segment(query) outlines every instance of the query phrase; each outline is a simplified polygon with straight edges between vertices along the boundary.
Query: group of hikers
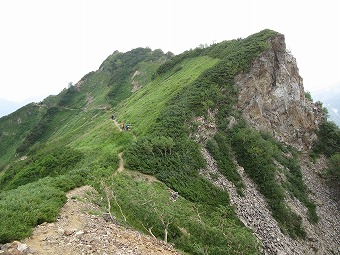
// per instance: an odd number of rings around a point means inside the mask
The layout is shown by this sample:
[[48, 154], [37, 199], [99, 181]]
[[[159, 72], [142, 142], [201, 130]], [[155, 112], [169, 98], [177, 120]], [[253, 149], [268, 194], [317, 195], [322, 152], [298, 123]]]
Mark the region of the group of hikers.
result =
[[[130, 126], [127, 122], [126, 125], [123, 121], [121, 128], [123, 130], [127, 130], [127, 132], [130, 128]], [[115, 117], [112, 113], [111, 119], [114, 120], [115, 118]]]

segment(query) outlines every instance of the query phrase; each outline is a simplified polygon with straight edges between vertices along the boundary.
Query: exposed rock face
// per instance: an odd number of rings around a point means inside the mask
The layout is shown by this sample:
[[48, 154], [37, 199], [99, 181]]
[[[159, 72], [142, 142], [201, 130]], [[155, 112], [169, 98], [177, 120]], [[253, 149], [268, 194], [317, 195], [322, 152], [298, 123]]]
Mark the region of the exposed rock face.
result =
[[[319, 124], [326, 120], [326, 116], [320, 107], [305, 98], [302, 78], [300, 77], [295, 58], [287, 52], [283, 35], [278, 35], [270, 41], [271, 49], [265, 52], [254, 60], [248, 72], [241, 73], [235, 79], [235, 86], [239, 89], [239, 94], [237, 107], [242, 111], [243, 116], [250, 125], [258, 130], [269, 132], [280, 141], [293, 146], [303, 152], [308, 152], [312, 145], [313, 141], [317, 138], [315, 132], [318, 128]], [[261, 212], [266, 212], [263, 208], [252, 214], [258, 208], [251, 203], [263, 204], [262, 198], [258, 194], [255, 199], [247, 194], [248, 187], [252, 187], [251, 181], [241, 170], [240, 174], [247, 187], [244, 198], [238, 198], [226, 179], [219, 178], [218, 186], [226, 188], [231, 195], [231, 202], [237, 206], [237, 213], [242, 221], [253, 230], [260, 240], [264, 241], [264, 253], [269, 254], [278, 254], [282, 251], [286, 254], [336, 254], [340, 253], [338, 237], [340, 226], [339, 221], [338, 204], [333, 200], [327, 187], [317, 172], [325, 168], [326, 164], [312, 164], [308, 156], [301, 156], [301, 169], [304, 181], [311, 192], [310, 197], [316, 203], [319, 222], [314, 225], [310, 224], [307, 218], [307, 209], [296, 199], [286, 196], [286, 202], [291, 209], [302, 217], [303, 226], [307, 233], [307, 240], [292, 240], [278, 231], [271, 217], [266, 217], [267, 222], [263, 221], [259, 226], [254, 225], [261, 217]], [[265, 236], [267, 226], [275, 226], [270, 231], [274, 240]], [[203, 153], [208, 163], [210, 158]], [[268, 241], [275, 246], [267, 246]], [[279, 243], [275, 242], [275, 238], [281, 240]], [[251, 193], [256, 195], [256, 190]], [[289, 250], [289, 245], [294, 250]]]
[[213, 137], [217, 131], [217, 129], [215, 121], [215, 116], [217, 112], [217, 110], [212, 111], [210, 108], [208, 111], [207, 118], [203, 116], [199, 116], [193, 119], [192, 121], [193, 125], [197, 125], [197, 129], [196, 132], [190, 134], [190, 137], [196, 141], [198, 143], [203, 144], [201, 145], [206, 145], [207, 141]]
[[270, 133], [280, 141], [290, 144], [300, 150], [309, 149], [316, 136], [314, 132], [318, 127], [318, 125], [325, 117], [321, 110], [314, 104], [306, 99], [304, 95], [303, 81], [299, 73], [295, 58], [291, 54], [287, 52], [284, 39], [284, 35], [278, 35], [270, 41], [271, 49], [265, 52], [254, 60], [249, 71], [242, 73], [235, 77], [235, 84], [239, 91], [238, 105], [237, 106], [243, 113], [244, 118], [255, 128]]
[[[326, 117], [322, 110], [316, 105], [305, 98], [302, 80], [298, 72], [295, 58], [290, 54], [286, 52], [284, 39], [284, 35], [277, 35], [270, 43], [271, 49], [254, 60], [249, 70], [238, 75], [235, 79], [235, 85], [238, 89], [239, 93], [237, 108], [242, 111], [243, 116], [250, 125], [256, 129], [270, 133], [280, 141], [286, 144], [291, 145], [301, 151], [301, 170], [303, 179], [310, 192], [309, 197], [316, 205], [319, 222], [313, 225], [308, 221], [307, 208], [296, 199], [286, 195], [286, 202], [289, 207], [302, 218], [302, 223], [307, 235], [305, 240], [300, 239], [294, 240], [281, 232], [277, 222], [273, 217], [263, 196], [258, 190], [255, 183], [248, 177], [241, 166], [237, 169], [245, 185], [243, 198], [238, 194], [233, 183], [220, 173], [216, 162], [205, 148], [206, 143], [217, 131], [215, 120], [216, 111], [209, 110], [206, 117], [201, 116], [194, 118], [192, 122], [197, 125], [196, 131], [189, 136], [202, 145], [202, 155], [207, 163], [207, 167], [200, 170], [200, 174], [205, 177], [217, 186], [229, 192], [231, 204], [235, 206], [236, 213], [241, 221], [254, 232], [255, 236], [262, 242], [263, 254], [340, 254], [340, 242], [338, 237], [340, 229], [340, 216], [338, 212], [339, 203], [334, 200], [327, 186], [318, 173], [327, 166], [325, 161], [320, 160], [315, 163], [310, 162], [307, 152], [311, 148], [313, 141], [317, 138], [315, 132]], [[228, 120], [230, 128], [238, 121], [231, 115]], [[280, 176], [282, 182], [285, 176]]]

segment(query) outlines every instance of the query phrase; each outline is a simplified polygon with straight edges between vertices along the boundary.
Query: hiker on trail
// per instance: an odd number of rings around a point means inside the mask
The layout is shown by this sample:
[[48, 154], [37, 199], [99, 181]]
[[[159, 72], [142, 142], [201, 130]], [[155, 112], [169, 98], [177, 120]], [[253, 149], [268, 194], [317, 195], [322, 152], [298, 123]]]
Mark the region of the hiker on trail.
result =
[[129, 130], [129, 124], [126, 124], [126, 130]]
[[114, 115], [112, 113], [111, 119], [114, 120]]
[[125, 125], [123, 121], [122, 126], [122, 130], [125, 130]]

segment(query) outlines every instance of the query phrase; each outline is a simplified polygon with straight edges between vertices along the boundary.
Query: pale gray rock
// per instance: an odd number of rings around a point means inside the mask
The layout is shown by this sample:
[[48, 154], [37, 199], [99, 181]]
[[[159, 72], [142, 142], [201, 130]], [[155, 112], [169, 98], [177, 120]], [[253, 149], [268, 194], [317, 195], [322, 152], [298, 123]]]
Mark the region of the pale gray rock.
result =
[[249, 71], [241, 73], [235, 77], [235, 85], [238, 89], [239, 93], [237, 107], [242, 113], [247, 122], [256, 129], [270, 133], [280, 141], [284, 142], [291, 145], [300, 150], [310, 149], [313, 142], [316, 138], [315, 132], [322, 121], [326, 119], [325, 113], [316, 105], [306, 99], [304, 93], [303, 80], [299, 74], [296, 60], [291, 54], [287, 52], [283, 35], [278, 35], [268, 42], [271, 46], [270, 50], [265, 52], [253, 61]]
[[[206, 143], [216, 132], [214, 113], [218, 110], [209, 110], [207, 115], [214, 117], [208, 119], [202, 116], [196, 117], [193, 121], [199, 124], [196, 130], [191, 135], [195, 140], [202, 145], [202, 154], [207, 163], [207, 167], [199, 172], [217, 186], [229, 192], [231, 204], [235, 206], [238, 217], [246, 226], [253, 230], [255, 236], [261, 241], [264, 254], [340, 254], [340, 217], [338, 210], [339, 206], [332, 198], [331, 193], [319, 175], [326, 166], [325, 160], [321, 159], [314, 163], [310, 162], [308, 153], [315, 139], [319, 124], [326, 120], [325, 114], [319, 106], [305, 98], [302, 79], [299, 74], [295, 58], [285, 50], [284, 35], [279, 35], [268, 42], [271, 46], [269, 51], [265, 52], [254, 60], [248, 72], [241, 73], [235, 77], [235, 85], [239, 92], [237, 107], [242, 113], [249, 125], [258, 130], [268, 132], [280, 141], [296, 148], [302, 152], [301, 161], [301, 170], [304, 181], [310, 191], [310, 199], [316, 202], [319, 221], [315, 226], [308, 221], [308, 210], [301, 202], [286, 195], [286, 202], [289, 207], [302, 218], [302, 223], [307, 235], [306, 240], [295, 240], [283, 234], [276, 221], [272, 216], [264, 197], [258, 190], [255, 183], [247, 176], [242, 167], [238, 167], [238, 171], [245, 185], [244, 196], [240, 197], [234, 185], [219, 172], [217, 164], [214, 159], [204, 147]], [[286, 178], [283, 174], [278, 173], [276, 179], [279, 184], [285, 182]], [[228, 117], [229, 129], [237, 122], [233, 116]], [[277, 168], [282, 168], [279, 163], [275, 162]]]

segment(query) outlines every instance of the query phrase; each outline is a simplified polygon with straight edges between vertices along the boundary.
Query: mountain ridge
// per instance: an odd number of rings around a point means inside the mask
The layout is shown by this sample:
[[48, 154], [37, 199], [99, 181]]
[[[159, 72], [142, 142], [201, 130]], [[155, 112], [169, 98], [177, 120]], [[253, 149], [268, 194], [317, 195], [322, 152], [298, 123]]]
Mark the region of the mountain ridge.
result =
[[[58, 195], [74, 187], [90, 183], [105, 197], [106, 186], [115, 191], [115, 204], [111, 213], [120, 221], [127, 215], [129, 225], [163, 239], [166, 232], [170, 241], [178, 248], [190, 254], [209, 254], [258, 253], [273, 254], [293, 251], [298, 254], [336, 251], [336, 240], [314, 240], [314, 234], [321, 232], [315, 224], [324, 224], [325, 214], [319, 215], [314, 201], [302, 178], [300, 158], [297, 149], [309, 153], [312, 143], [317, 142], [317, 133], [320, 123], [325, 121], [324, 112], [315, 105], [306, 101], [295, 61], [285, 50], [284, 37], [274, 31], [264, 30], [247, 38], [223, 42], [206, 48], [196, 48], [176, 56], [156, 50], [138, 48], [125, 54], [116, 52], [105, 60], [99, 69], [84, 76], [78, 83], [55, 96], [30, 106], [40, 110], [35, 119], [29, 118], [31, 125], [24, 132], [17, 130], [14, 119], [1, 119], [0, 126], [7, 130], [11, 127], [16, 135], [2, 134], [1, 141], [7, 141], [13, 136], [16, 144], [7, 143], [12, 150], [1, 156], [0, 189], [5, 198], [0, 204], [0, 216], [4, 217], [4, 208], [8, 208], [9, 199], [28, 190], [33, 190], [35, 185], [41, 189], [41, 195], [48, 188]], [[259, 223], [253, 225], [248, 222], [249, 214], [245, 219], [229, 204], [239, 196], [248, 199], [249, 185], [257, 188], [262, 202], [268, 210], [280, 236], [262, 235], [272, 228], [264, 225], [264, 232]], [[135, 177], [132, 172], [112, 176], [119, 163], [118, 155], [122, 152], [128, 169], [155, 176], [160, 184], [151, 184]], [[1, 240], [10, 240], [19, 235], [19, 230], [0, 229]], [[51, 221], [58, 209], [57, 205], [48, 216], [43, 213], [31, 222]], [[109, 117], [113, 114], [120, 126], [129, 122], [132, 130], [120, 132]], [[236, 194], [214, 182], [225, 179], [236, 189]], [[169, 203], [168, 189], [174, 190], [181, 197], [176, 203]], [[301, 213], [287, 200], [290, 196], [299, 202], [306, 213]], [[274, 122], [271, 111], [281, 114], [287, 112], [283, 121]], [[287, 125], [299, 130], [299, 134], [291, 134], [291, 129], [280, 129]], [[215, 170], [202, 175], [208, 165], [213, 165]], [[255, 120], [262, 120], [258, 123], [275, 123], [269, 127], [265, 125], [256, 126]], [[52, 208], [45, 200], [41, 206]], [[245, 93], [255, 87], [257, 92]], [[293, 113], [284, 106], [292, 107]], [[29, 198], [28, 193], [20, 199]], [[291, 249], [288, 243], [295, 243]]]
[[0, 118], [2, 117], [10, 114], [22, 107], [26, 105], [27, 103], [28, 102], [23, 103], [23, 102], [20, 103], [12, 101], [6, 99], [0, 98]]

